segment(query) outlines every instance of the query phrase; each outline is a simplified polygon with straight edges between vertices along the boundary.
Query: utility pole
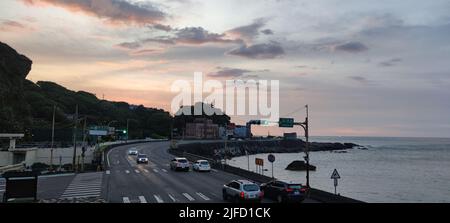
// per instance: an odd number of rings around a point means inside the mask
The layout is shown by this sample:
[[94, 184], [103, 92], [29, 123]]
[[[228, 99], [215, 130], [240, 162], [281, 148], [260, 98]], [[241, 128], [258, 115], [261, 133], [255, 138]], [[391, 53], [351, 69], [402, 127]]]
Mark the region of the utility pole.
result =
[[127, 133], [126, 138], [126, 144], [128, 142], [129, 136], [129, 119], [127, 119], [127, 131], [126, 129]]
[[81, 171], [84, 172], [84, 161], [86, 146], [86, 131], [87, 119], [85, 116], [84, 121], [83, 130], [83, 134], [82, 153], [81, 157], [82, 157], [81, 167]]
[[53, 159], [54, 143], [54, 133], [55, 123], [55, 119], [56, 105], [54, 105], [53, 110], [52, 126], [52, 130], [51, 145], [50, 163], [50, 170], [53, 171]]
[[76, 162], [76, 133], [77, 129], [78, 115], [78, 105], [77, 103], [76, 108], [74, 119], [74, 124], [73, 141], [73, 167], [72, 165], [73, 170], [75, 170]]
[[305, 130], [306, 146], [305, 144], [306, 162], [307, 166], [306, 171], [306, 178], [307, 182], [306, 183], [308, 188], [310, 187], [309, 180], [309, 167], [310, 169], [309, 162], [309, 119], [309, 109], [307, 104], [306, 106], [306, 115], [305, 126], [306, 126]]

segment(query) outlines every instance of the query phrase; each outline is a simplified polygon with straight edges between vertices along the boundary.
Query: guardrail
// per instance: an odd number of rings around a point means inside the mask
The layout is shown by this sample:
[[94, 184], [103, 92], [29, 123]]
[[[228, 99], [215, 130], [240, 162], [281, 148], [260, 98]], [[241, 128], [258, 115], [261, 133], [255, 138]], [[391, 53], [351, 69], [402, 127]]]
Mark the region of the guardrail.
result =
[[11, 171], [21, 171], [25, 170], [25, 166], [23, 162], [22, 163], [11, 165], [0, 167], [0, 175], [6, 172]]
[[169, 150], [169, 152], [173, 155], [183, 157], [187, 159], [192, 162], [196, 161], [197, 160], [207, 160], [210, 164], [212, 168], [223, 170], [223, 171], [237, 175], [247, 179], [250, 179], [254, 181], [259, 183], [263, 183], [268, 182], [272, 180], [272, 178], [267, 176], [262, 175], [246, 170], [236, 167], [230, 165], [224, 164], [219, 161], [215, 160], [211, 158], [198, 155], [178, 150]]
[[106, 145], [106, 147], [103, 152], [103, 156], [102, 154], [103, 159], [101, 165], [103, 168], [104, 170], [105, 168], [105, 164], [104, 164], [107, 159], [108, 152], [112, 149], [116, 147], [128, 145], [130, 145], [144, 143], [156, 142], [167, 141], [167, 139], [146, 139], [144, 140], [137, 140], [119, 141], [122, 143], [117, 143]]
[[[181, 156], [186, 158], [191, 161], [194, 161], [200, 159], [208, 160], [213, 168], [219, 169], [226, 172], [237, 175], [244, 178], [260, 183], [264, 183], [273, 180], [273, 178], [253, 172], [237, 167], [231, 166], [217, 161], [210, 158], [190, 153], [185, 152], [181, 150], [169, 149], [169, 153], [176, 156]], [[338, 195], [324, 191], [313, 188], [310, 188], [309, 193], [309, 198], [320, 202], [327, 203], [363, 203], [365, 202], [354, 199]]]

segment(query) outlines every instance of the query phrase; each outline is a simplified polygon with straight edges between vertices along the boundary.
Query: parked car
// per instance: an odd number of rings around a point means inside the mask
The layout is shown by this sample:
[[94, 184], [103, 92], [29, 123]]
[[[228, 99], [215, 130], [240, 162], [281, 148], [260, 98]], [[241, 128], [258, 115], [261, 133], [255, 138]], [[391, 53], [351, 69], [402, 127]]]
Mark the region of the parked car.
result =
[[148, 159], [147, 155], [145, 154], [138, 154], [137, 157], [136, 161], [138, 165], [139, 164], [143, 163], [147, 164], [149, 160]]
[[224, 201], [230, 200], [235, 203], [242, 202], [257, 202], [259, 203], [263, 199], [264, 193], [256, 183], [246, 180], [234, 180], [223, 186], [222, 192], [223, 198]]
[[196, 171], [204, 171], [208, 172], [212, 170], [211, 169], [209, 162], [206, 160], [197, 160], [193, 165], [193, 170]]
[[263, 190], [266, 197], [276, 201], [280, 203], [287, 202], [301, 202], [305, 199], [305, 195], [307, 191], [306, 187], [302, 186], [302, 184], [289, 183], [281, 181], [272, 181], [267, 183], [261, 184], [261, 190]]
[[175, 158], [171, 160], [170, 166], [171, 170], [180, 170], [189, 171], [190, 169], [190, 165], [189, 161], [185, 158]]
[[135, 156], [139, 154], [138, 150], [134, 148], [133, 148], [128, 151], [128, 155], [132, 155]]

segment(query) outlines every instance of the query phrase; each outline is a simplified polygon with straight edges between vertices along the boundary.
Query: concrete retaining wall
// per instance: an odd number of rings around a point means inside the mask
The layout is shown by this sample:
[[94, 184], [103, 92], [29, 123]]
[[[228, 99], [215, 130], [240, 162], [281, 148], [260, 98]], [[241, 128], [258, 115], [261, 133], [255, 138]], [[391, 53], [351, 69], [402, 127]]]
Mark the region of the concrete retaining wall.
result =
[[[0, 151], [0, 166], [12, 165], [16, 163], [14, 163], [14, 153], [18, 153], [25, 154], [25, 159], [24, 161], [27, 166], [30, 166], [35, 163], [41, 163], [50, 164], [51, 148], [30, 148], [28, 149], [17, 149], [14, 151]], [[73, 147], [66, 148], [53, 148], [53, 158], [52, 160], [54, 165], [59, 165], [60, 161], [62, 165], [72, 163], [73, 155]], [[84, 163], [91, 163], [93, 158], [95, 147], [88, 147], [85, 152]], [[80, 147], [77, 146], [77, 157], [82, 155], [81, 147]]]

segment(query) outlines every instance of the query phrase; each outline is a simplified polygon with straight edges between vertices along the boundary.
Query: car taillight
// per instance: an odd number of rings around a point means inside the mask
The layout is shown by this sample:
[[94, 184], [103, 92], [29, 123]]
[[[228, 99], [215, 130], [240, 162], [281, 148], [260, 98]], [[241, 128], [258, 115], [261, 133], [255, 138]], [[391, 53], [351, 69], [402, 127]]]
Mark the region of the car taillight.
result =
[[262, 191], [260, 191], [260, 196], [261, 198], [264, 197], [264, 192]]
[[244, 192], [241, 192], [240, 195], [241, 198], [244, 198], [245, 196]]
[[293, 192], [293, 189], [291, 188], [287, 188], [286, 191], [289, 192]]
[[306, 188], [301, 188], [300, 191], [302, 192], [306, 192]]

